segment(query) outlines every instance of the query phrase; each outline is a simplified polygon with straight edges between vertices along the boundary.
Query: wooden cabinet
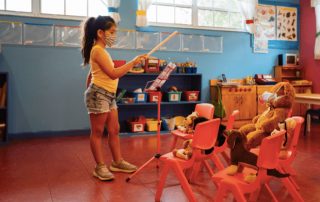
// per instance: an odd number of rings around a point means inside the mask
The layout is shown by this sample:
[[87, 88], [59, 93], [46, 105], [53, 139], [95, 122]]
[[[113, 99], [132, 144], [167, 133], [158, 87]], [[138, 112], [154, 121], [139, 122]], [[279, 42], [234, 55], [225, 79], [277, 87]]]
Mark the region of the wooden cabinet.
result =
[[[256, 86], [250, 86], [240, 85], [242, 86], [232, 87], [221, 87], [222, 99], [223, 104], [226, 112], [226, 117], [223, 119], [226, 120], [228, 116], [233, 112], [231, 111], [238, 109], [240, 110], [240, 114], [238, 115], [236, 119], [239, 120], [249, 120], [253, 118], [256, 114]], [[211, 90], [211, 96], [212, 100], [213, 100], [217, 99], [218, 93], [217, 95], [216, 89], [212, 85]]]
[[302, 78], [302, 71], [301, 67], [297, 66], [275, 66], [274, 72], [275, 74], [275, 79], [277, 82], [286, 81], [291, 82], [289, 81], [297, 80], [301, 80]]

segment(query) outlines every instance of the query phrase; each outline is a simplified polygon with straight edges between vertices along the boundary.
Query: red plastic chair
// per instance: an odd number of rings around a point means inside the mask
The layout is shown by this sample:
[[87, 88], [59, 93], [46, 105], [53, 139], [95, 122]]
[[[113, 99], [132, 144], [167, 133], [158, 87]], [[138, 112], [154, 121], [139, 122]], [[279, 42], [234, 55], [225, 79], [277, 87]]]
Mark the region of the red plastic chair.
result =
[[296, 157], [297, 155], [297, 147], [300, 134], [302, 126], [304, 122], [304, 118], [299, 116], [293, 116], [292, 118], [296, 121], [296, 125], [294, 130], [293, 133], [291, 143], [290, 141], [288, 147], [286, 150], [282, 151], [281, 152], [279, 157], [280, 159], [280, 169], [285, 173], [289, 173], [290, 175], [290, 177], [289, 178], [296, 188], [297, 190], [301, 189], [299, 187], [294, 180], [292, 176], [294, 176], [296, 175], [296, 171], [291, 167], [292, 163]]
[[193, 153], [191, 159], [187, 160], [177, 158], [173, 156], [172, 152], [161, 156], [160, 160], [164, 163], [163, 169], [160, 176], [159, 182], [157, 188], [155, 199], [156, 201], [160, 201], [161, 196], [164, 188], [165, 183], [169, 170], [173, 170], [181, 184], [182, 188], [190, 201], [196, 201], [194, 195], [186, 177], [184, 172], [188, 169], [193, 167], [196, 162], [200, 162], [208, 158], [208, 155], [203, 154], [203, 151], [212, 148], [215, 144], [217, 137], [219, 127], [220, 123], [220, 119], [215, 119], [200, 123], [196, 126], [194, 135], [192, 143]]
[[[228, 175], [225, 170], [219, 172], [212, 177], [212, 179], [218, 186], [218, 191], [215, 200], [219, 202], [223, 201], [224, 197], [228, 192], [232, 192], [232, 193], [237, 201], [243, 202], [247, 201], [244, 194], [250, 194], [250, 201], [256, 201], [261, 189], [262, 185], [266, 185], [274, 201], [277, 201], [267, 184], [271, 178], [271, 177], [267, 175], [267, 169], [276, 169], [279, 165], [279, 155], [282, 142], [284, 137], [285, 131], [281, 131], [276, 134], [265, 138], [264, 138], [260, 147], [260, 151], [257, 162], [257, 168], [258, 168], [256, 180], [252, 183], [248, 183], [244, 181], [244, 173], [238, 173], [232, 176]], [[288, 178], [282, 178], [280, 179], [290, 193], [294, 200], [299, 201], [304, 201]]]
[[[222, 163], [216, 155], [220, 153], [223, 156], [226, 162], [229, 162], [230, 160], [230, 158], [226, 152], [228, 147], [227, 142], [226, 140], [223, 145], [214, 148], [214, 151], [211, 159], [215, 164], [219, 170], [223, 170], [225, 168]], [[236, 116], [239, 114], [239, 110], [234, 110], [230, 116], [228, 118], [226, 129], [226, 130], [230, 130], [234, 128], [233, 127], [235, 120]]]
[[[298, 191], [300, 189], [299, 187], [294, 180], [292, 176], [296, 176], [296, 171], [291, 167], [292, 163], [296, 157], [297, 155], [297, 147], [300, 134], [302, 126], [304, 122], [304, 118], [299, 116], [294, 116], [290, 118], [292, 118], [296, 121], [296, 125], [292, 135], [291, 140], [291, 141], [287, 143], [289, 144], [286, 150], [281, 150], [279, 157], [279, 165], [278, 169], [284, 173], [289, 173], [290, 175], [289, 179]], [[254, 152], [253, 153], [259, 154], [259, 149], [254, 149], [250, 151]]]
[[[196, 104], [195, 111], [196, 112], [198, 113], [198, 116], [206, 118], [210, 120], [211, 119], [213, 119], [214, 111], [214, 107], [212, 104], [206, 103], [202, 103], [200, 104]], [[174, 140], [171, 149], [172, 151], [176, 146], [176, 145], [178, 138], [185, 139], [183, 140], [191, 139], [193, 138], [193, 134], [184, 133], [178, 130], [174, 130], [170, 133], [174, 136]]]

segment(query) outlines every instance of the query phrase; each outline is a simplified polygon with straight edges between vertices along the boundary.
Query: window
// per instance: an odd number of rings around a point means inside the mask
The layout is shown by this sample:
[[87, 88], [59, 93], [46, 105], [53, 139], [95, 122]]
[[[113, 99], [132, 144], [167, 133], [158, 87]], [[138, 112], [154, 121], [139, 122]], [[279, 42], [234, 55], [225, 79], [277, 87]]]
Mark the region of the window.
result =
[[4, 10], [6, 14], [10, 14], [11, 11], [27, 12], [31, 13], [29, 15], [24, 13], [24, 14], [14, 12], [13, 14], [17, 15], [40, 16], [44, 17], [73, 18], [85, 17], [89, 16], [108, 15], [108, 6], [106, 0], [0, 0], [0, 10]]
[[81, 16], [83, 17], [90, 16], [107, 15], [107, 7], [108, 7], [104, 0], [51, 0], [41, 0], [41, 13], [44, 14], [55, 14], [71, 16]]
[[148, 21], [149, 22], [154, 25], [166, 25], [170, 24], [176, 26], [186, 27], [201, 28], [229, 30], [244, 30], [244, 20], [237, 2], [239, 0], [155, 0], [149, 8], [147, 13]]
[[13, 11], [22, 12], [31, 12], [32, 10], [32, 0], [22, 0], [24, 1], [18, 0], [1, 0], [0, 3], [1, 4], [0, 7], [1, 10]]
[[0, 10], [4, 10], [4, 0], [0, 0]]

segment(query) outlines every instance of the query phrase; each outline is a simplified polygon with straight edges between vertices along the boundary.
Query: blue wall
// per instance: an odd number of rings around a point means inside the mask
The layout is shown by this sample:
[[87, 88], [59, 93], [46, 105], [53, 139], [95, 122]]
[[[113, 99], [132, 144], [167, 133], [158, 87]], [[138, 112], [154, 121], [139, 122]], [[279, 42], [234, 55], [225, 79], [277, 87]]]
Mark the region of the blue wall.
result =
[[[15, 134], [52, 131], [80, 130], [89, 128], [89, 120], [83, 102], [83, 94], [85, 87], [85, 78], [88, 70], [81, 67], [80, 65], [82, 61], [79, 48], [42, 47], [9, 45], [2, 45], [2, 51], [0, 55], [0, 71], [9, 71], [9, 134]], [[271, 49], [268, 54], [255, 54], [252, 52], [250, 35], [246, 33], [182, 29], [177, 29], [183, 33], [201, 34], [219, 36], [223, 36], [224, 40], [223, 49], [223, 54], [189, 53], [165, 52], [158, 52], [154, 55], [164, 59], [173, 58], [177, 61], [184, 61], [188, 58], [198, 63], [198, 71], [203, 74], [202, 89], [202, 101], [209, 101], [209, 80], [217, 78], [220, 74], [225, 73], [228, 78], [240, 78], [257, 73], [262, 73], [271, 74], [276, 63], [276, 56], [281, 53], [288, 52], [296, 52], [299, 50]], [[122, 1], [120, 12], [122, 21], [119, 27], [129, 29], [135, 29], [135, 19], [136, 1]], [[35, 18], [4, 16], [0, 16], [0, 20], [8, 20], [25, 22], [44, 23], [71, 25], [79, 25], [79, 21], [56, 20]], [[129, 60], [138, 54], [144, 53], [143, 51], [127, 50], [109, 50], [114, 59], [124, 59]], [[171, 31], [174, 29], [155, 27], [150, 27], [146, 30], [157, 31]], [[281, 0], [284, 2], [298, 4], [298, 0]]]

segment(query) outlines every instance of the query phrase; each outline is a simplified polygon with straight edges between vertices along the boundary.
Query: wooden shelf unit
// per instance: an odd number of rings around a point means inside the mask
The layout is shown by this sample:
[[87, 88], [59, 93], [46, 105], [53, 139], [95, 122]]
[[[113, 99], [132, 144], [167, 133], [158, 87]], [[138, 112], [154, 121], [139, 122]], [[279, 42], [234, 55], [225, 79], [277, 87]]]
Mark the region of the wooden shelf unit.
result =
[[303, 77], [302, 73], [302, 68], [299, 66], [275, 66], [274, 73], [275, 79], [277, 82], [288, 81], [297, 80], [301, 80]]
[[[201, 94], [202, 74], [196, 74], [172, 73], [169, 78], [161, 89], [163, 92], [167, 91], [170, 86], [176, 86], [180, 90], [184, 91], [185, 90], [200, 91], [198, 101], [184, 101], [184, 100], [177, 102], [168, 102], [164, 95], [161, 104], [161, 117], [187, 116], [193, 112], [196, 104], [201, 103]], [[129, 129], [128, 125], [127, 120], [134, 117], [143, 116], [147, 118], [157, 118], [157, 103], [147, 102], [144, 103], [117, 104], [118, 106], [120, 129], [120, 135], [144, 135], [157, 134], [154, 132], [132, 133]], [[131, 92], [138, 88], [144, 89], [145, 85], [149, 81], [155, 80], [158, 74], [154, 73], [144, 73], [140, 74], [127, 74], [119, 80], [119, 89], [125, 89], [129, 92]], [[164, 134], [169, 134], [169, 131], [160, 131]]]

